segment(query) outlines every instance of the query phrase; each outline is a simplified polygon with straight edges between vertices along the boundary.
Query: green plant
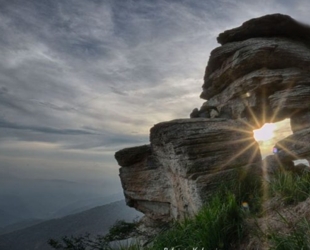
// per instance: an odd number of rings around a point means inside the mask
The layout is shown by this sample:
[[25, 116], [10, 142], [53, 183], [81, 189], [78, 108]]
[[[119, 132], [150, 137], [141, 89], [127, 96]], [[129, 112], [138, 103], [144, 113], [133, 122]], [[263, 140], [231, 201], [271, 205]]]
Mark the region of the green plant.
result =
[[293, 172], [279, 172], [274, 176], [273, 180], [270, 184], [270, 192], [271, 196], [278, 196], [282, 198], [285, 204], [294, 204], [298, 202], [302, 201], [309, 197], [310, 193], [310, 174], [306, 172], [300, 175]]
[[262, 180], [261, 176], [257, 174], [253, 174], [252, 171], [240, 170], [239, 171], [239, 178], [236, 180], [231, 182], [229, 185], [225, 184], [226, 191], [227, 190], [228, 190], [232, 192], [236, 195], [236, 199], [239, 204], [241, 204], [245, 202], [250, 205], [249, 206], [249, 210], [251, 214], [255, 214], [261, 211], [263, 196]]
[[126, 222], [123, 220], [119, 220], [109, 229], [109, 233], [104, 238], [108, 241], [121, 240], [126, 238], [129, 237], [130, 234], [135, 231], [136, 227], [136, 222], [132, 223], [130, 222]]
[[90, 234], [86, 233], [86, 234], [78, 236], [72, 236], [70, 237], [66, 236], [62, 237], [60, 241], [59, 240], [51, 239], [48, 242], [49, 245], [55, 249], [62, 250], [108, 250], [112, 249], [109, 246], [109, 242], [105, 240], [102, 236], [97, 236], [96, 238], [92, 238], [91, 239]]
[[[96, 237], [92, 237], [87, 232], [85, 235], [75, 236], [70, 237], [66, 236], [62, 237], [60, 241], [59, 240], [51, 239], [48, 242], [49, 245], [55, 249], [64, 250], [108, 250], [112, 249], [110, 245], [111, 241], [123, 240], [129, 237], [131, 233], [135, 231], [137, 223], [135, 222], [131, 223], [123, 221], [124, 220], [119, 220], [109, 229], [109, 233], [105, 236], [97, 235]], [[134, 246], [127, 246], [126, 249], [139, 249]], [[124, 247], [120, 246], [119, 249], [125, 249]]]
[[273, 232], [269, 234], [269, 238], [272, 244], [271, 250], [306, 250], [310, 249], [310, 226], [309, 222], [305, 219], [301, 220], [298, 224], [294, 226], [293, 230], [289, 233], [286, 234], [284, 233]]
[[191, 249], [196, 247], [208, 249], [230, 249], [234, 244], [238, 244], [239, 240], [242, 239], [243, 233], [243, 220], [244, 214], [239, 204], [237, 203], [235, 195], [228, 193], [218, 193], [193, 219], [188, 218], [181, 222], [175, 222], [171, 229], [161, 234], [155, 240], [152, 249], [161, 249], [174, 247], [176, 249]]

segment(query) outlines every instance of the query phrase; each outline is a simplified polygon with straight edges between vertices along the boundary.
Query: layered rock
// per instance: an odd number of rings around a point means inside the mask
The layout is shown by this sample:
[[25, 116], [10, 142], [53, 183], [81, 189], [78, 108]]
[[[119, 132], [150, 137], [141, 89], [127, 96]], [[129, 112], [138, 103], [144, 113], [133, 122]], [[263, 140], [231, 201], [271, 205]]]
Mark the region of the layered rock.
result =
[[310, 162], [310, 125], [309, 128], [298, 131], [277, 143], [276, 146], [278, 149], [277, 157], [283, 162], [287, 162], [300, 159], [306, 159]]
[[228, 107], [232, 110], [230, 114], [232, 119], [246, 118], [256, 128], [261, 126], [266, 122], [275, 122], [292, 116], [296, 113], [304, 113], [309, 110], [310, 98], [309, 88], [310, 84], [310, 28], [297, 22], [288, 16], [276, 14], [250, 20], [238, 28], [226, 31], [218, 36], [218, 41], [224, 45], [212, 50], [206, 70], [201, 98], [208, 100], [200, 110], [205, 106], [216, 106], [220, 112]]
[[143, 146], [129, 148], [118, 151], [115, 155], [119, 165], [123, 167], [120, 170], [120, 175], [127, 205], [135, 208], [154, 220], [159, 220], [165, 218], [170, 217], [170, 198], [168, 192], [163, 192], [163, 190], [169, 190], [171, 186], [167, 178], [163, 175], [161, 170], [159, 169], [159, 165], [156, 158], [152, 157], [151, 147], [148, 144]]
[[[310, 48], [310, 28], [285, 15], [276, 14], [253, 19], [234, 29], [226, 31], [218, 36], [218, 40], [222, 45], [212, 51], [205, 74], [201, 98], [207, 100], [200, 109], [194, 109], [189, 118], [156, 124], [151, 130], [150, 145], [120, 150], [115, 156], [120, 166], [120, 176], [127, 204], [146, 214], [149, 220], [167, 221], [195, 214], [198, 210], [221, 185], [231, 181], [239, 182], [245, 172], [250, 175], [265, 173], [272, 174], [282, 168], [290, 169], [294, 168], [293, 160], [304, 158], [310, 160]], [[279, 142], [276, 146], [279, 150], [278, 154], [269, 157], [262, 162], [258, 145], [254, 140], [252, 131], [267, 122], [275, 122], [290, 117], [293, 135]]]
[[251, 172], [251, 163], [260, 161], [261, 157], [257, 142], [253, 138], [252, 132], [244, 122], [235, 120], [219, 119], [201, 119], [189, 119], [175, 120], [158, 124], [152, 128], [150, 138], [151, 146], [144, 146], [121, 150], [115, 156], [121, 166], [120, 175], [127, 203], [155, 220], [162, 219], [169, 220], [195, 214], [204, 202], [207, 202], [208, 198], [223, 182], [238, 179], [241, 171], [246, 169]]
[[298, 22], [289, 16], [281, 14], [272, 14], [261, 17], [252, 19], [243, 23], [240, 27], [225, 31], [218, 36], [217, 40], [221, 45], [228, 43], [238, 41], [242, 41], [250, 38], [261, 37], [286, 37], [291, 38], [297, 40], [301, 40], [305, 41], [310, 40], [310, 29], [308, 25], [302, 24]]
[[306, 129], [308, 126], [309, 128], [310, 120], [310, 111], [306, 110], [301, 110], [301, 111], [294, 113], [290, 118], [290, 120], [291, 128], [294, 133], [301, 130]]

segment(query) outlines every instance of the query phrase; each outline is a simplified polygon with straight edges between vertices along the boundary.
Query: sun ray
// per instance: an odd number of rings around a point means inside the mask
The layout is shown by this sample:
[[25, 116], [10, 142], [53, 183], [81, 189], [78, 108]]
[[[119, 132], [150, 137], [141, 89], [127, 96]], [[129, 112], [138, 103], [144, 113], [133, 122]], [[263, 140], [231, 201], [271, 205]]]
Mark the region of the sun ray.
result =
[[250, 158], [250, 161], [248, 162], [252, 162], [259, 151], [260, 151], [258, 147], [256, 147], [254, 152], [252, 154]]
[[239, 132], [251, 135], [252, 133], [253, 135], [253, 130], [245, 129], [235, 128], [231, 129], [233, 128], [228, 128], [230, 131]]
[[278, 157], [275, 157], [276, 160], [281, 169], [281, 170], [285, 170], [285, 166], [284, 168], [283, 164]]
[[255, 123], [257, 127], [260, 127], [260, 123], [257, 118], [253, 110], [252, 111], [252, 107], [248, 106], [247, 109], [250, 113], [250, 114], [254, 120]]
[[238, 144], [242, 142], [252, 141], [253, 137], [248, 136], [250, 137], [235, 140], [233, 141], [227, 142], [227, 145], [231, 145]]
[[262, 93], [263, 91], [262, 96], [263, 96], [261, 106], [262, 104], [262, 116], [260, 117], [262, 121], [262, 124], [265, 124], [266, 122], [266, 105], [267, 107], [266, 100], [266, 88], [262, 88]]
[[288, 148], [283, 145], [284, 144], [278, 143], [280, 144], [276, 144], [279, 145], [281, 149], [282, 149], [287, 153], [293, 157], [297, 159], [298, 159], [298, 155], [297, 155], [289, 150]]
[[256, 142], [253, 142], [246, 147], [241, 150], [236, 154], [225, 162], [225, 163], [220, 166], [219, 167], [217, 170], [221, 170], [225, 167], [230, 163], [236, 159], [241, 155], [248, 150], [253, 146], [254, 146]]
[[273, 116], [271, 118], [271, 122], [275, 122], [274, 121], [276, 117], [279, 113], [282, 107], [282, 105], [287, 99], [288, 93], [289, 95], [289, 90], [294, 86], [295, 82], [292, 81], [288, 86], [285, 91], [284, 93], [285, 93], [281, 98], [277, 106], [273, 112]]
[[252, 124], [248, 122], [244, 119], [240, 119], [237, 121], [239, 121], [248, 126], [250, 130], [252, 130], [256, 129], [256, 127], [252, 125]]

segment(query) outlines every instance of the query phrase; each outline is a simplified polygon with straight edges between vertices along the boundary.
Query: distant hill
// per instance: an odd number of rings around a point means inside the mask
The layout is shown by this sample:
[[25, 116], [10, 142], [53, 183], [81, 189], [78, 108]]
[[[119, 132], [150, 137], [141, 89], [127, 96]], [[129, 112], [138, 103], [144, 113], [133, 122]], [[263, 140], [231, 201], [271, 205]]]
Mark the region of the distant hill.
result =
[[34, 217], [33, 213], [31, 212], [28, 205], [19, 197], [18, 196], [0, 195], [0, 227], [4, 227], [10, 224], [16, 223], [25, 219]]
[[[16, 176], [8, 171], [4, 171], [0, 162], [0, 228], [4, 228], [10, 225], [25, 221], [41, 219], [46, 220], [63, 217], [67, 215], [84, 211], [89, 209], [116, 201], [124, 198], [120, 185], [116, 182], [111, 184], [105, 181], [99, 179], [87, 180], [75, 180], [75, 181], [59, 179], [46, 179], [21, 177]], [[114, 194], [111, 194], [111, 189], [115, 192]], [[9, 170], [6, 166], [3, 168]]]
[[[15, 223], [24, 219], [13, 213], [0, 209], [0, 224], [3, 228], [4, 227], [10, 224]], [[1, 227], [0, 229], [1, 231]]]
[[9, 225], [2, 228], [0, 228], [0, 235], [6, 234], [9, 233], [26, 228], [40, 223], [44, 221], [45, 220], [35, 219], [28, 219], [26, 220], [20, 221], [16, 223], [12, 224]]
[[79, 213], [95, 207], [101, 206], [110, 203], [121, 200], [124, 196], [123, 192], [119, 192], [111, 195], [99, 197], [84, 199], [73, 202], [70, 204], [61, 208], [53, 213], [49, 219], [63, 217], [68, 215], [73, 214]]
[[48, 250], [53, 249], [48, 246], [47, 242], [50, 238], [59, 239], [65, 235], [70, 236], [72, 235], [77, 236], [88, 232], [93, 235], [101, 234], [106, 234], [111, 226], [115, 223], [116, 220], [122, 220], [131, 221], [142, 214], [126, 206], [125, 201], [123, 200], [94, 208], [83, 212], [57, 219], [49, 220], [27, 228], [3, 235], [0, 235], [0, 250]]

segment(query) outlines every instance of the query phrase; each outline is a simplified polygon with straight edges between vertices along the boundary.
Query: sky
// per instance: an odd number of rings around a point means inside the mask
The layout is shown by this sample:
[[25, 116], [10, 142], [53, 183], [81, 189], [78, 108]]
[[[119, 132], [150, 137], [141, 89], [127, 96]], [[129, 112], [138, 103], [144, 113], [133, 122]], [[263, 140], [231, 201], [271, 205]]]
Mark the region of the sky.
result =
[[199, 98], [205, 69], [211, 50], [218, 46], [216, 39], [217, 35], [225, 30], [239, 26], [246, 20], [267, 14], [276, 13], [287, 14], [298, 20], [306, 23], [310, 12], [310, 2], [306, 0], [249, 0], [245, 1], [227, 0], [82, 0], [0, 0], [0, 175], [12, 178], [75, 181], [87, 186], [96, 183], [106, 194], [122, 191], [118, 175], [118, 166], [114, 158], [115, 151], [126, 147], [147, 144], [149, 140], [149, 129], [156, 123], [177, 118], [188, 118], [192, 109], [201, 106], [204, 101]]

